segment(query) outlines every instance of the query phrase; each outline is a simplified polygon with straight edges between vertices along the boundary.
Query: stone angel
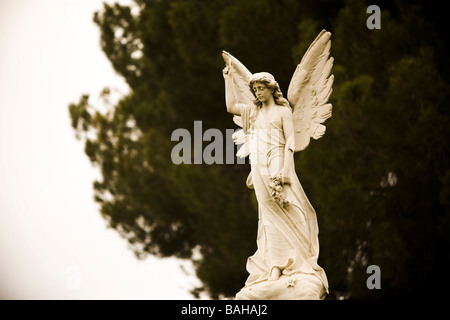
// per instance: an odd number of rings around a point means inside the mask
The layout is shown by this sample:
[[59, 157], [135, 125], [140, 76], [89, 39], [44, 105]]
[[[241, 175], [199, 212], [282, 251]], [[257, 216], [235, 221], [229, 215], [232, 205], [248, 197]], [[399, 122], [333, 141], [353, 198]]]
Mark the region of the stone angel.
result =
[[295, 172], [294, 153], [305, 149], [309, 144], [311, 138], [318, 139], [324, 135], [325, 127], [322, 123], [331, 116], [332, 105], [327, 102], [331, 94], [334, 77], [330, 74], [334, 59], [330, 56], [331, 34], [323, 29], [310, 46], [295, 70], [285, 99], [278, 84], [270, 73], [262, 72], [253, 74], [240, 62], [226, 51], [222, 53], [226, 66], [223, 71], [225, 86], [227, 112], [234, 114], [233, 121], [242, 128], [232, 136], [236, 144], [243, 144], [236, 155], [240, 157], [250, 156], [251, 171], [246, 183], [249, 188], [254, 189], [258, 204], [258, 215], [257, 250], [247, 261], [246, 267], [249, 274], [245, 286], [236, 294], [236, 299], [323, 299], [328, 293], [328, 281], [324, 270], [317, 263], [319, 253], [318, 226], [316, 214], [303, 189]]

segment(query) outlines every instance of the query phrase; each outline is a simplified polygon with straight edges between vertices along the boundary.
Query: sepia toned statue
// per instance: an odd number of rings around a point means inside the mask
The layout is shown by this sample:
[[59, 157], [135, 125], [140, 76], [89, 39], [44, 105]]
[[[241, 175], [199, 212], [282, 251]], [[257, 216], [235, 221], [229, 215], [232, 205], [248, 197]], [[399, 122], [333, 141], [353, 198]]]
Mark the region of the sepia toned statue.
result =
[[279, 86], [271, 74], [263, 72], [253, 74], [232, 55], [224, 51], [223, 56], [226, 66], [223, 71], [225, 82], [227, 112], [234, 114], [233, 121], [242, 128], [232, 136], [236, 144], [243, 144], [236, 155], [240, 157], [250, 156], [251, 171], [246, 182], [248, 187], [254, 189], [258, 204], [258, 213], [257, 250], [247, 261], [247, 269], [249, 276], [244, 287], [236, 294], [236, 299], [324, 299], [328, 292], [328, 281], [324, 270], [318, 264], [319, 249], [317, 216], [314, 209], [307, 198], [295, 172], [294, 153], [305, 149], [309, 144], [311, 138], [318, 139], [324, 135], [325, 127], [322, 123], [331, 116], [332, 105], [327, 102], [331, 94], [334, 77], [330, 74], [334, 59], [330, 56], [331, 34], [323, 30], [312, 43], [297, 67], [290, 82], [286, 98], [284, 98]]

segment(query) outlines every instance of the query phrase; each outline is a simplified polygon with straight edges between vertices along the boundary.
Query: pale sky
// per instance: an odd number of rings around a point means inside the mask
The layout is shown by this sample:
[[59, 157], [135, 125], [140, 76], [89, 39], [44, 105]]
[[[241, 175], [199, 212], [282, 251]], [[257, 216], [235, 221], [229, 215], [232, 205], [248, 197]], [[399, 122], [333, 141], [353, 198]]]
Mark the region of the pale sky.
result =
[[[99, 46], [99, 30], [92, 21], [93, 13], [102, 7], [101, 0], [0, 0], [0, 299], [192, 299], [188, 291], [199, 284], [188, 261], [150, 257], [143, 261], [138, 261], [117, 232], [109, 228], [99, 212], [99, 207], [93, 200], [92, 182], [100, 175], [91, 165], [83, 150], [83, 143], [76, 140], [70, 124], [68, 103], [77, 102], [83, 93], [91, 94], [94, 106], [102, 89], [107, 86], [126, 92], [128, 87], [114, 71]], [[190, 276], [181, 271], [181, 265], [189, 271]]]

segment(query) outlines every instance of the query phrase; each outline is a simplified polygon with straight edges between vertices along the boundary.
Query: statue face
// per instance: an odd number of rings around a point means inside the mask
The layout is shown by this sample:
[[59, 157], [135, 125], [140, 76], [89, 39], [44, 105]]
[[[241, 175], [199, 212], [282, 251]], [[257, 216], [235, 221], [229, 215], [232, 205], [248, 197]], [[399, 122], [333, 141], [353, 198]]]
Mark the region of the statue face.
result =
[[252, 88], [254, 92], [257, 99], [263, 103], [268, 101], [272, 98], [273, 98], [272, 94], [273, 94], [271, 89], [270, 89], [263, 83], [259, 82], [255, 82]]

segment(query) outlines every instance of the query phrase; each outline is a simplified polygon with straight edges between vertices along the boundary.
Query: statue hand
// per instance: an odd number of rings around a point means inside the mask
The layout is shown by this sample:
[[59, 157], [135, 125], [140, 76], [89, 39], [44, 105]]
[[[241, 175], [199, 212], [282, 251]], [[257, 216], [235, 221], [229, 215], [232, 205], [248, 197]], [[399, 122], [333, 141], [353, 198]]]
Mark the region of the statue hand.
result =
[[223, 75], [225, 79], [230, 77], [230, 69], [227, 65], [223, 70]]
[[230, 76], [232, 69], [232, 65], [230, 57], [228, 52], [224, 51], [222, 51], [222, 56], [225, 62], [226, 66], [223, 70], [223, 75], [225, 79], [230, 77]]

